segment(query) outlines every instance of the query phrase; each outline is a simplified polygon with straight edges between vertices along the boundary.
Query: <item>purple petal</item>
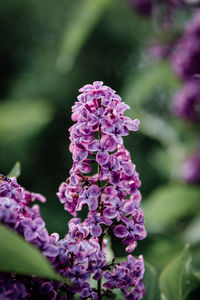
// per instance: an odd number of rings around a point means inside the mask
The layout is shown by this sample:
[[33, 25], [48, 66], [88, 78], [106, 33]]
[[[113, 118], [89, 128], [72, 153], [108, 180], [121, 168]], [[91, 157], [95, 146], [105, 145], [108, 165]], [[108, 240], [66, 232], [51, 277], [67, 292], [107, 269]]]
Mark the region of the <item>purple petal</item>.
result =
[[90, 197], [89, 199], [88, 197], [87, 203], [90, 210], [96, 210], [98, 206], [98, 201], [96, 197], [92, 198], [94, 197]]
[[99, 121], [97, 117], [95, 115], [91, 114], [90, 116], [89, 114], [89, 121], [90, 125], [94, 126], [95, 125], [99, 123]]
[[104, 164], [108, 163], [109, 159], [109, 155], [107, 151], [103, 150], [103, 151], [102, 150], [98, 151], [98, 152], [96, 156], [96, 158], [97, 162], [101, 165], [105, 165]]
[[100, 173], [100, 179], [103, 180], [103, 179], [106, 180], [109, 174], [109, 170], [103, 167], [102, 166]]
[[102, 97], [101, 101], [102, 105], [106, 106], [106, 108], [109, 104], [110, 106], [111, 98], [103, 97]]
[[111, 280], [104, 283], [104, 284], [102, 285], [108, 289], [113, 289], [115, 285], [115, 283], [111, 278]]
[[43, 252], [43, 254], [50, 257], [54, 257], [58, 255], [58, 248], [52, 245], [49, 245]]
[[107, 270], [107, 272], [106, 270], [103, 274], [103, 277], [107, 280], [112, 280], [112, 273], [111, 272]]
[[81, 112], [82, 117], [86, 119], [88, 118], [88, 110], [84, 107], [82, 107]]
[[135, 209], [135, 205], [132, 201], [128, 201], [130, 202], [125, 203], [123, 210], [128, 214], [133, 214], [133, 213]]
[[137, 246], [137, 242], [135, 240], [133, 243], [126, 247], [126, 252], [129, 253], [133, 251], [136, 247]]
[[37, 237], [37, 232], [36, 231], [32, 231], [32, 229], [26, 228], [25, 227], [24, 233], [24, 237], [27, 241], [31, 241]]
[[95, 89], [100, 89], [102, 87], [103, 83], [103, 81], [97, 81], [93, 82], [93, 85]]
[[127, 176], [131, 176], [134, 175], [135, 169], [133, 163], [129, 162], [123, 162], [122, 160], [121, 165], [124, 172]]
[[80, 162], [86, 159], [88, 155], [88, 151], [86, 150], [78, 150], [78, 151], [74, 153], [73, 157], [74, 161]]
[[101, 235], [102, 231], [101, 227], [98, 223], [98, 225], [93, 225], [91, 228], [91, 234], [93, 237], [97, 237]]
[[93, 151], [98, 151], [100, 148], [100, 142], [98, 140], [95, 140], [91, 141], [88, 145], [88, 150]]
[[90, 128], [88, 127], [88, 123], [84, 122], [85, 123], [82, 123], [79, 127], [80, 132], [86, 135], [89, 135], [91, 132]]
[[104, 215], [102, 218], [101, 216], [101, 222], [100, 223], [104, 224], [108, 226], [109, 226], [113, 223], [110, 219], [105, 217]]
[[115, 140], [112, 136], [108, 136], [104, 135], [101, 139], [101, 147], [106, 150], [112, 152], [116, 150], [116, 144]]
[[120, 181], [120, 172], [111, 172], [110, 177], [110, 182], [115, 185], [116, 183], [117, 185]]
[[106, 118], [104, 118], [103, 125], [105, 125], [105, 128], [103, 128], [103, 132], [109, 134], [113, 134], [113, 130], [112, 126]]
[[135, 240], [135, 239], [133, 234], [128, 234], [124, 240], [123, 239], [123, 244], [128, 245], [132, 244]]
[[40, 240], [44, 241], [48, 241], [49, 237], [48, 231], [45, 229], [38, 231], [38, 236], [40, 239]]
[[34, 228], [37, 228], [38, 230], [44, 227], [45, 227], [45, 225], [44, 221], [40, 218], [36, 218], [33, 222], [34, 226], [33, 224]]
[[104, 209], [103, 214], [104, 216], [111, 219], [117, 217], [119, 214], [114, 207], [108, 207]]
[[115, 141], [119, 144], [123, 144], [123, 140], [121, 136], [119, 135], [114, 135], [114, 137]]
[[83, 163], [81, 163], [79, 168], [82, 173], [90, 173], [92, 169], [90, 165], [87, 163], [81, 162]]
[[140, 121], [137, 119], [133, 120], [130, 120], [130, 121], [126, 123], [127, 128], [131, 131], [137, 131], [138, 129], [138, 125], [139, 127]]
[[98, 197], [101, 193], [101, 189], [96, 185], [91, 185], [91, 186], [88, 190], [89, 195], [91, 196]]
[[117, 225], [114, 229], [113, 231], [116, 237], [117, 236], [119, 238], [123, 238], [127, 236], [128, 235], [128, 231], [126, 227], [127, 226], [121, 225]]
[[117, 194], [116, 188], [115, 190], [114, 186], [110, 186], [112, 185], [108, 186], [104, 189], [104, 193], [109, 197], [114, 196]]
[[118, 267], [115, 273], [115, 275], [117, 278], [121, 278], [124, 277], [125, 273], [124, 269], [122, 268], [120, 268]]

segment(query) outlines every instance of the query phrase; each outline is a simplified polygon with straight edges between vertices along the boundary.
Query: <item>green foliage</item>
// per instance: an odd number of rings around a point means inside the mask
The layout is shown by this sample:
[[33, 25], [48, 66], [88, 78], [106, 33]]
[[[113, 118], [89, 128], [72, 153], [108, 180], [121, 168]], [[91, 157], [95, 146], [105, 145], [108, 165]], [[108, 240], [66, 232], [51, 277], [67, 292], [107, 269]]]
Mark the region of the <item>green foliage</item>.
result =
[[35, 275], [39, 277], [54, 280], [63, 281], [62, 277], [57, 274], [53, 268], [48, 260], [43, 256], [39, 250], [29, 243], [25, 241], [22, 237], [1, 224], [0, 225], [0, 238], [1, 242], [0, 253], [0, 271], [5, 272], [12, 272], [20, 274], [31, 275]]
[[136, 76], [131, 74], [124, 85], [123, 94], [129, 103], [135, 103], [136, 105], [141, 104], [148, 100], [150, 96], [154, 94], [158, 89], [163, 88], [170, 90], [175, 90], [179, 86], [179, 82], [173, 73], [170, 66], [167, 62], [162, 62], [150, 65], [138, 71]]
[[190, 265], [191, 263], [191, 256], [189, 250], [189, 246], [186, 246], [183, 252], [165, 268], [161, 274], [159, 282], [160, 286], [161, 294], [161, 298], [164, 300], [184, 300], [192, 289], [196, 287], [197, 281], [194, 277], [193, 273], [192, 273]]
[[11, 170], [8, 174], [7, 177], [14, 177], [18, 178], [20, 176], [21, 172], [21, 166], [20, 162], [16, 162], [12, 169]]
[[12, 101], [11, 100], [4, 102], [0, 105], [0, 138], [4, 140], [4, 142], [16, 141], [23, 140], [29, 137], [29, 138], [35, 134], [45, 125], [52, 119], [53, 114], [53, 110], [51, 106], [47, 101], [41, 99], [27, 100]]
[[70, 24], [68, 24], [66, 29], [63, 34], [61, 45], [61, 49], [56, 63], [58, 70], [64, 73], [71, 69], [78, 54], [82, 46], [87, 39], [89, 35], [93, 29], [108, 6], [111, 4], [112, 0], [104, 0], [98, 1], [88, 0], [84, 0], [76, 6], [75, 11], [72, 15]]
[[156, 270], [151, 264], [146, 261], [145, 262], [145, 267], [144, 282], [146, 290], [146, 293], [143, 299], [144, 300], [158, 300], [159, 298], [159, 290], [158, 279], [158, 275]]
[[[174, 235], [170, 236], [166, 233], [167, 234], [162, 233], [164, 234], [162, 234], [153, 235], [151, 243], [148, 249], [147, 253], [145, 253], [145, 259], [153, 265], [158, 271], [162, 271], [170, 262], [172, 260], [176, 258], [182, 250], [185, 244], [184, 242], [179, 239], [175, 236]], [[163, 259], [158, 259], [158, 258], [162, 258]]]
[[200, 237], [199, 233], [200, 223], [200, 216], [196, 216], [198, 217], [194, 217], [192, 221], [189, 224], [182, 234], [181, 236], [184, 241], [189, 243], [191, 244], [195, 244], [200, 243]]
[[144, 204], [143, 207], [145, 215], [145, 218], [148, 230], [159, 232], [172, 228], [176, 222], [180, 219], [185, 217], [189, 214], [194, 216], [200, 212], [199, 189], [197, 186], [178, 184], [170, 184], [165, 186], [160, 187], [153, 191]]

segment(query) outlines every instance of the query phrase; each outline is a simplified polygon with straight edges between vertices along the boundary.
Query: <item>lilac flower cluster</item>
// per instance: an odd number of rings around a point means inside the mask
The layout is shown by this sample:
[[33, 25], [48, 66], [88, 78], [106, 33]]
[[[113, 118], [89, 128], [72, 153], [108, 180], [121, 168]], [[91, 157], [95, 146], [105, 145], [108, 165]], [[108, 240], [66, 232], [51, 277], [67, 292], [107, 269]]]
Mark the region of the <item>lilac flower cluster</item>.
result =
[[173, 56], [172, 60], [173, 66], [175, 71], [182, 80], [187, 82], [188, 81], [192, 80], [194, 77], [200, 73], [200, 60], [199, 56], [200, 50], [200, 10], [197, 10], [192, 19], [186, 26], [185, 31], [183, 35], [179, 41], [177, 45], [176, 50]]
[[38, 205], [29, 206], [33, 201], [37, 199], [41, 202], [45, 202], [46, 200], [42, 195], [29, 192], [20, 186], [17, 182], [15, 178], [7, 178], [0, 174], [0, 200], [0, 222], [8, 225], [22, 235], [25, 239], [33, 244], [42, 251], [43, 254], [48, 257], [53, 257], [57, 255], [57, 248], [53, 245], [52, 240], [47, 231], [45, 227], [45, 224], [40, 214], [40, 210]]
[[200, 81], [198, 80], [193, 80], [184, 84], [184, 86], [175, 94], [173, 104], [172, 103], [173, 110], [176, 114], [176, 115], [181, 117], [187, 121], [199, 121], [200, 119]]
[[185, 119], [193, 122], [199, 120], [200, 116], [200, 89], [199, 87], [200, 83], [199, 79], [200, 71], [200, 9], [195, 14], [191, 21], [187, 25], [185, 31], [182, 37], [177, 44], [174, 54], [172, 56], [172, 61], [173, 67], [175, 71], [178, 75], [184, 82], [184, 86], [177, 94], [174, 99], [173, 105], [175, 113]]
[[[140, 264], [140, 276], [137, 277], [137, 272], [130, 272], [128, 264], [124, 263], [119, 265], [114, 263], [112, 273], [106, 262], [104, 243], [106, 243], [105, 235], [113, 232], [115, 236], [121, 239], [128, 253], [132, 252], [137, 244], [137, 240], [145, 239], [146, 233], [144, 226], [144, 216], [140, 206], [141, 195], [138, 189], [141, 185], [138, 174], [128, 152], [123, 145], [123, 136], [127, 136], [130, 131], [138, 131], [139, 119], [132, 120], [122, 114], [129, 108], [111, 88], [104, 86], [102, 82], [94, 82], [93, 86], [89, 84], [80, 89], [81, 94], [78, 96], [78, 100], [72, 108], [72, 120], [76, 122], [70, 129], [70, 148], [73, 158], [73, 165], [70, 171], [70, 177], [60, 185], [58, 197], [68, 212], [75, 217], [85, 204], [88, 208], [88, 215], [83, 222], [78, 218], [73, 218], [69, 224], [69, 232], [66, 239], [61, 242], [65, 249], [73, 250], [74, 266], [65, 276], [69, 276], [74, 282], [74, 289], [76, 293], [83, 283], [81, 295], [86, 294], [101, 299], [101, 282], [102, 274], [107, 280], [109, 276], [116, 279], [112, 286], [105, 282], [104, 286], [109, 290], [102, 293], [107, 294], [111, 288], [120, 288], [125, 294], [127, 299], [136, 299], [136, 293], [139, 300], [145, 294], [142, 279], [144, 268], [142, 257], [137, 260], [128, 256], [132, 262], [132, 269], [137, 268], [135, 264]], [[90, 276], [98, 282], [97, 294], [89, 285]]]
[[[35, 204], [31, 207], [30, 206], [34, 200], [38, 200], [43, 203], [47, 200], [42, 195], [30, 192], [21, 187], [17, 182], [16, 178], [8, 178], [0, 174], [0, 222], [8, 226], [23, 236], [25, 240], [32, 243], [35, 246], [52, 262], [59, 254], [59, 249], [55, 244], [54, 234], [50, 235], [45, 227], [45, 223], [40, 214], [39, 206]], [[56, 299], [57, 292], [56, 291], [53, 283], [39, 279], [35, 277], [31, 278], [14, 274], [1, 274], [0, 275], [0, 299], [29, 299], [35, 295], [38, 300], [41, 294], [47, 299]]]
[[[188, 122], [199, 123], [200, 119], [200, 9], [196, 9], [190, 21], [186, 25], [183, 33], [179, 39], [173, 34], [174, 28], [172, 27], [169, 32], [170, 40], [166, 43], [157, 43], [149, 48], [149, 53], [159, 59], [169, 59], [175, 72], [183, 83], [183, 86], [175, 93], [171, 107], [174, 114]], [[188, 158], [183, 164], [180, 176], [183, 180], [189, 183], [199, 183], [199, 149], [197, 153]], [[181, 7], [184, 1], [175, 1], [174, 4], [181, 4], [175, 7]], [[185, 4], [189, 5], [189, 1], [185, 1]]]
[[[141, 195], [138, 189], [141, 185], [138, 174], [128, 152], [123, 145], [123, 136], [127, 136], [130, 130], [135, 132], [138, 128], [139, 121], [123, 116], [124, 112], [129, 108], [111, 88], [104, 86], [102, 82], [94, 82], [93, 85], [87, 85], [80, 89], [78, 100], [73, 107], [72, 119], [77, 122], [70, 129], [70, 150], [73, 156], [73, 165], [70, 171], [70, 176], [67, 181], [61, 184], [57, 195], [64, 207], [73, 217], [68, 224], [68, 233], [62, 240], [57, 233], [49, 234], [42, 219], [38, 205], [30, 206], [35, 199], [45, 203], [45, 199], [42, 195], [29, 192], [20, 186], [15, 178], [8, 178], [2, 175], [0, 177], [0, 222], [8, 226], [23, 236], [25, 240], [37, 247], [49, 260], [57, 272], [67, 279], [67, 284], [48, 281], [34, 277], [28, 277], [15, 274], [0, 274], [0, 299], [74, 299], [74, 295], [78, 294], [83, 299], [92, 298], [93, 300], [102, 299], [103, 294], [114, 297], [112, 289], [120, 288], [126, 299], [140, 300], [145, 292], [143, 281], [144, 265], [142, 255], [137, 260], [129, 253], [127, 261], [116, 263], [114, 257], [111, 262], [107, 261], [106, 256], [108, 244], [106, 236], [111, 233], [122, 240], [128, 253], [132, 252], [137, 244], [137, 240], [143, 239], [146, 235], [143, 212], [140, 207]], [[88, 209], [88, 214], [84, 221], [76, 216], [85, 204]], [[91, 285], [91, 281], [96, 282], [96, 286]]]

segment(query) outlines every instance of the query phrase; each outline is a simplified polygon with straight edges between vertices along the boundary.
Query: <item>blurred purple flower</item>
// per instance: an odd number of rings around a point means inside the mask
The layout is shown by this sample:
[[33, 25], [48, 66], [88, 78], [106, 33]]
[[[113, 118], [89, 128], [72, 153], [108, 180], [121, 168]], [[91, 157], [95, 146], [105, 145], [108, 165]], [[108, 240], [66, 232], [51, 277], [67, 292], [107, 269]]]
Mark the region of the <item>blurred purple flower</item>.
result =
[[139, 12], [145, 15], [147, 15], [151, 14], [153, 5], [152, 0], [129, 0], [129, 1], [134, 8]]
[[194, 80], [185, 84], [181, 90], [176, 93], [174, 98], [173, 105], [172, 107], [176, 115], [177, 115], [183, 118], [188, 121], [196, 121], [200, 120], [200, 81], [196, 80]]
[[191, 21], [187, 25], [184, 34], [181, 38], [177, 44], [176, 48], [172, 57], [172, 64], [175, 71], [180, 77], [183, 81], [189, 81], [195, 78], [195, 76], [199, 76], [200, 72], [200, 9], [195, 14]]
[[198, 150], [198, 151], [186, 159], [183, 163], [181, 173], [182, 173], [181, 175], [184, 180], [189, 183], [197, 184], [200, 183], [200, 150]]

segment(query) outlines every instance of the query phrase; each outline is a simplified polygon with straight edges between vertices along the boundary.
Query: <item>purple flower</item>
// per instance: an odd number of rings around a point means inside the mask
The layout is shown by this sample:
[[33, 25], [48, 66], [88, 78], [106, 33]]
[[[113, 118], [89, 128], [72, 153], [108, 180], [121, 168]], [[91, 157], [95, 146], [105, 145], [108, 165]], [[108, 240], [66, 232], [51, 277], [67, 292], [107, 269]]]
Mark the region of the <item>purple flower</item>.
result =
[[109, 125], [111, 126], [108, 127], [104, 127], [103, 129], [104, 133], [105, 133], [112, 136], [118, 144], [123, 144], [123, 141], [122, 136], [125, 136], [129, 134], [129, 132], [126, 126], [124, 126], [122, 121], [120, 120], [117, 121]]
[[97, 150], [96, 161], [101, 165], [103, 165], [109, 162], [109, 156], [108, 152], [112, 152], [116, 150], [116, 143], [114, 139], [110, 136], [108, 136], [104, 135], [101, 139], [100, 141], [96, 140], [94, 140], [88, 144], [88, 149], [93, 152], [96, 152]]
[[[146, 236], [146, 232], [143, 225], [139, 224], [138, 224], [134, 222], [128, 218], [124, 217], [123, 219], [122, 217], [122, 222], [126, 225], [117, 225], [114, 229], [114, 231], [113, 231], [116, 237], [121, 238], [123, 239], [123, 243], [126, 245], [133, 246], [134, 249], [136, 240], [140, 239], [144, 239]], [[130, 247], [125, 250], [127, 251], [128, 249], [128, 252], [133, 249]]]
[[197, 152], [187, 158], [183, 163], [181, 173], [182, 177], [186, 182], [196, 184], [200, 183], [200, 150], [197, 151]]
[[104, 216], [100, 216], [100, 214], [96, 212], [92, 212], [88, 215], [88, 217], [85, 221], [85, 223], [88, 227], [89, 226], [91, 234], [94, 237], [99, 237], [102, 233], [102, 229], [100, 225], [100, 224], [104, 224], [108, 226], [110, 226], [112, 223], [112, 221], [108, 219], [107, 219], [105, 215]]
[[196, 80], [194, 80], [185, 84], [181, 90], [177, 92], [177, 93], [174, 98], [173, 105], [173, 109], [176, 115], [177, 115], [183, 118], [188, 121], [192, 121], [194, 122], [200, 120], [200, 81]]
[[177, 44], [174, 54], [172, 56], [172, 61], [173, 67], [175, 71], [180, 77], [182, 80], [186, 81], [191, 80], [197, 75], [200, 73], [200, 38], [199, 40], [200, 34], [200, 10], [198, 10], [191, 21], [187, 24], [183, 37], [181, 38]]
[[80, 266], [76, 265], [78, 266], [74, 266], [73, 265], [72, 270], [69, 271], [69, 277], [73, 283], [79, 284], [83, 282], [87, 282], [88, 281], [90, 277], [90, 273], [85, 270], [84, 266], [78, 265]]
[[92, 299], [93, 300], [98, 300], [98, 296], [96, 292], [93, 291], [93, 290], [88, 283], [84, 283], [82, 286], [82, 290], [81, 295], [82, 298], [87, 298], [91, 297]]
[[107, 203], [107, 207], [104, 209], [103, 214], [106, 218], [110, 218], [111, 219], [115, 218], [124, 214], [126, 212], [123, 209], [123, 204], [119, 198], [117, 197], [110, 199], [109, 200]]
[[85, 189], [82, 191], [79, 197], [79, 201], [77, 207], [78, 211], [79, 210], [81, 209], [83, 204], [88, 204], [89, 209], [92, 210], [96, 210], [98, 206], [98, 196], [100, 196], [101, 191], [99, 187], [96, 185], [91, 185], [87, 190]]
[[43, 240], [45, 241], [48, 236], [48, 234], [46, 235], [43, 230], [45, 226], [45, 225], [44, 221], [40, 218], [37, 218], [33, 220], [29, 218], [26, 219], [22, 221], [22, 225], [24, 226], [24, 236], [27, 241], [31, 241], [37, 238], [38, 237]]
[[117, 158], [114, 156], [110, 156], [109, 160], [106, 164], [102, 165], [102, 167], [100, 173], [100, 178], [101, 180], [105, 180], [109, 179], [112, 184], [116, 184], [119, 183], [120, 178], [120, 174], [119, 169], [120, 171], [120, 165]]
[[109, 289], [116, 288], [122, 288], [124, 284], [124, 280], [123, 279], [125, 275], [125, 269], [118, 266], [117, 265], [114, 269], [113, 273], [109, 272], [111, 271], [106, 271], [103, 273], [103, 277], [107, 280], [103, 285], [105, 287]]
[[152, 10], [152, 6], [153, 6], [152, 0], [129, 0], [129, 2], [133, 5], [135, 9], [142, 14], [147, 15], [151, 14]]

